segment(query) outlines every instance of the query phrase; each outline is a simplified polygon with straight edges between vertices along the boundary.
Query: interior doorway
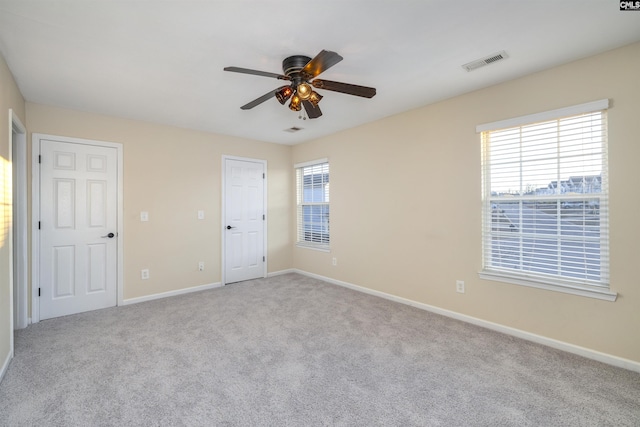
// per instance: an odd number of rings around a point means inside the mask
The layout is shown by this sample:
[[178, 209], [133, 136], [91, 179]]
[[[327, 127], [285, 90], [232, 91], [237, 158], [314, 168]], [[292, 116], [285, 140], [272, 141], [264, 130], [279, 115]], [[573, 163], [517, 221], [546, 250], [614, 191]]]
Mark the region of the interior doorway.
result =
[[50, 135], [34, 134], [32, 154], [33, 162], [33, 193], [32, 322], [37, 322], [49, 318], [114, 306], [122, 302], [122, 233], [123, 201], [122, 144]]
[[222, 280], [223, 284], [243, 281], [266, 276], [266, 161], [224, 156], [223, 160], [222, 177], [223, 182], [222, 231], [223, 276]]

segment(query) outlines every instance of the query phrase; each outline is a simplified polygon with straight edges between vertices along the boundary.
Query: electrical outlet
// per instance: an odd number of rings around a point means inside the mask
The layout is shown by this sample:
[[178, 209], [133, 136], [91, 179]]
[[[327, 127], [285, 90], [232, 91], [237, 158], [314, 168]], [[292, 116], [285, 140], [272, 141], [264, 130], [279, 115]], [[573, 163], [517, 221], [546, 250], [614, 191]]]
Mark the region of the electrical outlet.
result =
[[200, 271], [204, 271], [205, 267], [204, 262], [202, 261], [200, 261], [198, 265], [198, 270]]
[[456, 292], [461, 293], [465, 293], [465, 285], [464, 281], [460, 280], [457, 280], [456, 283]]
[[337, 259], [338, 258], [334, 257], [332, 259], [332, 264], [333, 266], [337, 266]]
[[141, 272], [141, 279], [146, 280], [147, 278], [148, 280], [150, 276], [149, 269], [142, 269]]

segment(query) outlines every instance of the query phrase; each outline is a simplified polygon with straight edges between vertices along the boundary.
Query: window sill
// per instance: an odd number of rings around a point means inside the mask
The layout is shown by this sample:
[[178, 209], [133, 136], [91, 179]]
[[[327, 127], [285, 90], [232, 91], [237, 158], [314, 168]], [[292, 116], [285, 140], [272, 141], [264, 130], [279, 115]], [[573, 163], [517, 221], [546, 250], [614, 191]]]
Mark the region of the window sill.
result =
[[302, 248], [329, 253], [331, 249], [327, 246], [315, 246], [301, 243], [297, 243], [296, 246]]
[[609, 301], [614, 302], [617, 297], [617, 293], [604, 289], [600, 289], [584, 285], [561, 283], [546, 282], [540, 281], [530, 278], [504, 272], [492, 271], [481, 271], [478, 274], [481, 279], [496, 281], [524, 286], [560, 292], [564, 293]]

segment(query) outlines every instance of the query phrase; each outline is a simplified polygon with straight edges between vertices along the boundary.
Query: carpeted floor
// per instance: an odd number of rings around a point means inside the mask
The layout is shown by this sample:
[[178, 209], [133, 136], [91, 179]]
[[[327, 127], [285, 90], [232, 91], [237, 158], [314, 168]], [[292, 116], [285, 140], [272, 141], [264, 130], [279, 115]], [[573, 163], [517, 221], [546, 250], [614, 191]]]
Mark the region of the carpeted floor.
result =
[[0, 387], [0, 426], [15, 426], [457, 426], [640, 426], [640, 374], [620, 369], [410, 307], [294, 274], [289, 274], [161, 300], [81, 314], [40, 322], [16, 333], [16, 354]]

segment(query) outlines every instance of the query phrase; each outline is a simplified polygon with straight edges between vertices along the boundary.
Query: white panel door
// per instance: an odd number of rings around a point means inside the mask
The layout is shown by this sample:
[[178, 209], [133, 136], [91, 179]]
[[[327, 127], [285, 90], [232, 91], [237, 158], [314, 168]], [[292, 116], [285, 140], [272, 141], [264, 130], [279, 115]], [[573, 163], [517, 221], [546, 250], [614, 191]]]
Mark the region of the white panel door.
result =
[[226, 221], [223, 232], [225, 233], [225, 282], [230, 283], [257, 278], [264, 277], [264, 227], [265, 221], [264, 214], [265, 168], [264, 163], [231, 159], [225, 159], [225, 208], [224, 217]]
[[42, 139], [40, 145], [40, 256], [39, 276], [40, 296], [40, 320], [113, 306], [117, 303], [117, 162], [117, 148]]

